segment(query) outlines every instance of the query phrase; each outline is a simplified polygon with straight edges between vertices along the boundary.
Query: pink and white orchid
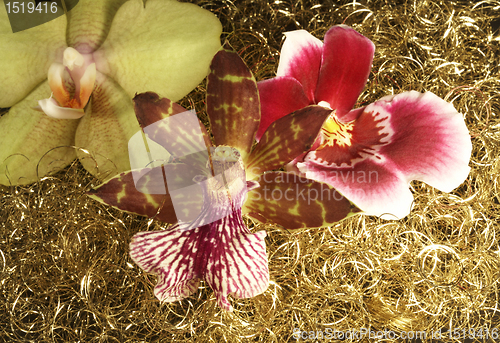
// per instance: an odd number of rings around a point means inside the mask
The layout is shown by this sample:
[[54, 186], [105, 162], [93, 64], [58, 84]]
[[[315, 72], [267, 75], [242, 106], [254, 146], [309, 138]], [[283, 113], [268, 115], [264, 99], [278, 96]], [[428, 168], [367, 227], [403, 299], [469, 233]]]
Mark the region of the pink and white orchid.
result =
[[[211, 59], [220, 47], [221, 24], [213, 14], [192, 4], [166, 0], [81, 0], [68, 14], [41, 25], [20, 32], [12, 33], [4, 6], [0, 6], [0, 44], [2, 51], [0, 62], [0, 107], [10, 107], [9, 112], [0, 118], [0, 184], [28, 184], [49, 173], [60, 170], [75, 158], [75, 149], [58, 147], [76, 146], [92, 153], [99, 168], [107, 161], [112, 161], [107, 166], [116, 173], [130, 169], [127, 147], [128, 140], [139, 129], [131, 100], [136, 93], [152, 90], [177, 101], [192, 90], [206, 76]], [[91, 172], [96, 172], [96, 162], [81, 153], [80, 161]], [[47, 166], [44, 170], [40, 163], [42, 158]], [[73, 118], [73, 120], [57, 120], [52, 118]], [[43, 110], [46, 114], [33, 109]]]
[[420, 93], [413, 91], [384, 97], [373, 103], [357, 109], [352, 109], [369, 76], [375, 47], [370, 40], [346, 25], [333, 26], [325, 35], [324, 43], [303, 30], [288, 32], [282, 50], [276, 78], [263, 81], [258, 84], [262, 109], [262, 118], [257, 137], [264, 132], [267, 126], [288, 113], [312, 104], [317, 104], [334, 110], [323, 126], [315, 143], [310, 151], [296, 158], [288, 167], [309, 178], [330, 184], [367, 214], [381, 216], [388, 219], [401, 218], [409, 214], [414, 199], [407, 185], [412, 180], [423, 181], [440, 190], [448, 192], [459, 186], [467, 177], [470, 169], [468, 165], [472, 148], [470, 137], [463, 118], [452, 105], [430, 92]]

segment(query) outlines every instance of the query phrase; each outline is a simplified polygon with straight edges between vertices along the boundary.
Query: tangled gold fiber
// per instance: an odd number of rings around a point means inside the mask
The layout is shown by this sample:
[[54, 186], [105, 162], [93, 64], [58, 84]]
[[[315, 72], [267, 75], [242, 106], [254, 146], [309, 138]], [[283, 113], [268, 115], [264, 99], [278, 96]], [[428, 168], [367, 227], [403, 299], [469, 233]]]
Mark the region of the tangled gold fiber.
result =
[[[197, 4], [215, 13], [224, 25], [224, 36], [241, 55], [259, 80], [275, 76], [284, 32], [304, 28], [320, 39], [331, 26], [343, 23], [351, 26], [372, 40], [376, 46], [372, 72], [357, 105], [369, 104], [383, 96], [411, 90], [430, 91], [452, 103], [463, 114], [473, 142], [470, 175], [461, 186], [448, 195], [415, 180], [410, 184], [415, 200], [411, 214], [403, 220], [388, 221], [366, 216], [354, 216], [330, 228], [288, 232], [277, 227], [247, 221], [252, 230], [268, 230], [266, 240], [271, 280], [268, 290], [255, 298], [231, 301], [236, 311], [227, 313], [217, 307], [212, 290], [205, 284], [192, 296], [180, 302], [162, 305], [152, 294], [157, 277], [142, 272], [127, 255], [130, 239], [136, 232], [165, 228], [163, 224], [106, 207], [85, 196], [86, 191], [100, 183], [76, 162], [67, 168], [32, 185], [0, 188], [0, 342], [294, 342], [293, 330], [323, 332], [328, 328], [339, 331], [366, 328], [376, 331], [387, 329], [399, 333], [403, 331], [468, 330], [500, 330], [500, 177], [500, 1], [376, 0], [348, 1], [264, 0], [199, 0]], [[203, 112], [205, 86], [201, 85], [181, 102], [185, 107], [197, 109], [202, 120], [208, 122]], [[465, 340], [446, 336], [440, 342], [461, 342]], [[363, 338], [365, 342], [382, 340]]]

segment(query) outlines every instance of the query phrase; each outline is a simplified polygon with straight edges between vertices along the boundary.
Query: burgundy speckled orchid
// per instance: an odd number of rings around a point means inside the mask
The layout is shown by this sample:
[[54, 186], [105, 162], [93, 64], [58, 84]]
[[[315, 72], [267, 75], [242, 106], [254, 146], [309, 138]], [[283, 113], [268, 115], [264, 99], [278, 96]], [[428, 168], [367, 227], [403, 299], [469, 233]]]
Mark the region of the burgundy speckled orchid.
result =
[[[233, 310], [227, 299], [228, 294], [241, 298], [253, 297], [267, 289], [269, 278], [263, 231], [251, 233], [243, 222], [242, 214], [249, 214], [263, 221], [276, 223], [290, 229], [327, 226], [358, 211], [345, 197], [333, 195], [335, 189], [323, 183], [298, 177], [295, 173], [275, 171], [310, 148], [331, 110], [314, 105], [289, 114], [269, 125], [258, 144], [253, 148], [254, 139], [260, 120], [259, 98], [255, 79], [245, 64], [235, 52], [225, 48], [217, 53], [213, 59], [207, 87], [207, 111], [214, 140], [213, 145], [205, 128], [194, 115], [195, 125], [186, 110], [167, 99], [150, 92], [137, 95], [134, 99], [136, 115], [145, 135], [149, 141], [159, 145], [168, 152], [168, 161], [162, 165], [122, 173], [89, 193], [92, 198], [126, 211], [143, 215], [176, 225], [166, 231], [144, 232], [136, 234], [131, 244], [131, 256], [138, 265], [146, 271], [159, 274], [155, 294], [162, 301], [178, 301], [194, 292], [201, 278], [213, 288], [219, 305], [226, 310]], [[194, 186], [199, 192], [186, 191]], [[151, 163], [159, 162], [152, 154]]]
[[291, 112], [315, 103], [334, 110], [322, 128], [317, 140], [309, 152], [297, 158], [287, 167], [309, 178], [330, 184], [367, 214], [381, 216], [388, 219], [401, 218], [410, 213], [413, 197], [408, 187], [410, 180], [419, 180], [439, 189], [448, 192], [459, 186], [467, 177], [470, 169], [468, 165], [472, 148], [470, 137], [462, 116], [448, 103], [430, 92], [420, 93], [413, 91], [384, 97], [374, 103], [351, 110], [369, 77], [375, 47], [371, 41], [346, 25], [334, 26], [325, 34], [324, 43], [303, 30], [288, 32], [281, 53], [277, 77], [258, 83], [261, 98], [262, 118], [257, 137], [274, 121]]
[[[96, 164], [102, 169], [118, 172], [130, 169], [127, 147], [128, 139], [140, 128], [137, 124], [131, 99], [136, 93], [151, 90], [175, 100], [182, 98], [201, 82], [206, 75], [212, 58], [220, 47], [221, 24], [213, 14], [193, 4], [167, 0], [81, 0], [67, 14], [44, 24], [20, 32], [12, 33], [5, 7], [0, 5], [0, 45], [2, 49], [0, 61], [0, 107], [10, 107], [9, 112], [0, 118], [0, 184], [27, 184], [63, 168], [76, 158], [75, 149], [58, 147], [76, 146], [90, 152], [97, 161], [91, 160], [86, 153], [78, 154], [83, 165], [92, 173], [96, 173]], [[45, 114], [33, 108], [44, 110]]]

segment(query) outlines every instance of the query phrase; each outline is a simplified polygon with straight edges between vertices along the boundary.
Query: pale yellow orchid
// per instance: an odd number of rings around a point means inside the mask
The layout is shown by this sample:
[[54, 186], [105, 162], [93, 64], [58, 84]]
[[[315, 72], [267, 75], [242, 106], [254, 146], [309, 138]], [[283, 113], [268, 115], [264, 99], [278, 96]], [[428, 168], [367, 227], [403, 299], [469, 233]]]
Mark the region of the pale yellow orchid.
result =
[[[90, 152], [97, 158], [97, 165], [111, 160], [114, 173], [130, 169], [127, 146], [128, 141], [139, 129], [131, 99], [138, 92], [153, 91], [173, 100], [179, 100], [200, 83], [207, 74], [210, 62], [220, 46], [221, 24], [213, 14], [192, 4], [168, 0], [80, 0], [76, 6], [65, 15], [39, 26], [13, 34], [5, 7], [0, 5], [0, 107], [11, 109], [0, 118], [0, 184], [9, 185], [28, 184], [47, 174], [60, 170], [74, 159], [78, 150], [70, 147], [75, 146]], [[80, 162], [91, 172], [96, 172], [96, 160], [81, 157]]]

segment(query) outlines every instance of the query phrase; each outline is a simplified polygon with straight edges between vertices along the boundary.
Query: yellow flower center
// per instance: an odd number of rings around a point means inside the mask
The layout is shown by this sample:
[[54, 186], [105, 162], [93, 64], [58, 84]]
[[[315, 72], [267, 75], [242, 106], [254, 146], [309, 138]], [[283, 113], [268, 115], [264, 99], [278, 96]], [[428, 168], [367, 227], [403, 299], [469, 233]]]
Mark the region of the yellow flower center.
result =
[[[336, 111], [333, 111], [322, 127], [320, 132], [321, 134], [321, 144], [319, 148], [320, 150], [326, 146], [333, 146], [337, 145], [341, 147], [347, 146], [351, 146], [352, 142], [352, 132], [354, 124], [353, 122], [349, 123], [343, 123], [339, 121], [336, 115]], [[323, 101], [318, 104], [324, 107], [330, 108], [329, 104]]]
[[341, 123], [337, 118], [334, 111], [326, 121], [321, 129], [322, 137], [322, 146], [332, 146], [336, 145], [341, 146], [351, 146], [353, 123]]

